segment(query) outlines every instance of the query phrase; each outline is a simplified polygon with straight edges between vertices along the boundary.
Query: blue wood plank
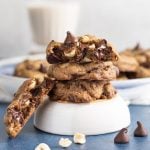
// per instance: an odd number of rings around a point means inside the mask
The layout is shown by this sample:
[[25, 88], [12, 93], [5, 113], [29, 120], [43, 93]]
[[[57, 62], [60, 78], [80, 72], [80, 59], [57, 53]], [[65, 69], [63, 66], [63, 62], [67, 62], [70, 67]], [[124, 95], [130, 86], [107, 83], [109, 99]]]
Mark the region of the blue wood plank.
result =
[[[136, 121], [138, 120], [142, 121], [149, 132], [150, 134], [150, 106], [130, 106], [130, 109], [132, 122], [129, 128], [130, 143], [128, 144], [120, 145], [114, 144], [113, 140], [116, 133], [107, 134], [103, 135], [92, 136], [88, 136], [86, 144], [82, 145], [73, 144], [67, 149], [70, 150], [121, 150], [142, 150], [140, 149], [146, 150], [150, 150], [150, 136], [143, 138], [133, 137], [133, 132], [136, 126]], [[50, 146], [52, 150], [59, 150], [63, 149], [58, 146], [58, 142], [59, 140], [62, 136], [54, 135], [42, 132], [38, 130], [33, 127], [33, 118], [30, 119], [30, 120], [17, 138], [13, 139], [8, 138], [8, 137], [5, 132], [4, 127], [3, 121], [3, 117], [7, 104], [0, 103], [0, 150], [34, 150], [35, 146], [40, 143], [42, 142], [46, 143]], [[64, 137], [68, 137], [71, 139], [73, 138], [70, 136], [63, 136]]]

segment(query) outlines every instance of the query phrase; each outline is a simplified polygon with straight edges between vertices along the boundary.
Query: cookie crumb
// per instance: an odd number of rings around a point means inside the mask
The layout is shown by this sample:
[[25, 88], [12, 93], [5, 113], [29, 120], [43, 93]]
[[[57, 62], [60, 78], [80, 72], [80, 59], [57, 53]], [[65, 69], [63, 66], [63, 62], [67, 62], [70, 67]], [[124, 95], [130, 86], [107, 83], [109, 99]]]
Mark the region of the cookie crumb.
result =
[[65, 148], [69, 147], [72, 143], [72, 141], [68, 138], [61, 138], [59, 141], [59, 145], [64, 148]]
[[73, 139], [74, 143], [81, 144], [82, 144], [86, 143], [86, 136], [84, 134], [80, 133], [75, 133]]
[[51, 150], [49, 146], [45, 143], [41, 143], [35, 147], [35, 150]]

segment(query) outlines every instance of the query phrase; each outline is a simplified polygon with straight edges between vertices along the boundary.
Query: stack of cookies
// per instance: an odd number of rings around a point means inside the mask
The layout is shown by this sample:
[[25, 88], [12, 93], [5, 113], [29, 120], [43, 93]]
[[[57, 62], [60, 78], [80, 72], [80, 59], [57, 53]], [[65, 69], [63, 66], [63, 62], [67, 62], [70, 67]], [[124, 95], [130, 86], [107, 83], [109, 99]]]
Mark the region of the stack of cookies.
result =
[[[5, 124], [8, 135], [12, 137], [16, 137], [32, 115], [36, 111], [40, 104], [42, 104], [47, 96], [48, 94], [51, 100], [58, 101], [62, 101], [78, 103], [85, 103], [94, 101], [102, 99], [112, 99], [115, 95], [117, 93], [109, 81], [115, 79], [118, 73], [118, 69], [113, 65], [112, 61], [118, 61], [118, 54], [114, 50], [111, 45], [107, 43], [107, 41], [103, 39], [99, 39], [93, 36], [87, 35], [79, 37], [75, 37], [69, 32], [67, 32], [67, 36], [63, 44], [55, 41], [51, 41], [47, 48], [47, 61], [52, 65], [48, 65], [48, 73], [46, 73], [44, 68], [42, 69], [44, 73], [44, 78], [41, 79], [41, 75], [38, 75], [38, 79], [32, 78], [25, 81], [16, 92], [13, 99], [11, 103], [8, 107], [5, 114], [4, 119]], [[27, 68], [27, 75], [30, 71], [31, 67], [33, 69], [30, 62], [24, 62], [23, 67]], [[36, 61], [36, 66], [34, 70], [37, 72], [41, 66]], [[18, 68], [22, 68], [22, 64], [21, 66]]]
[[67, 36], [63, 43], [59, 42], [51, 41], [48, 46], [46, 52], [47, 56], [47, 60], [50, 64], [48, 71], [48, 77], [53, 78], [57, 81], [56, 82], [55, 86], [49, 94], [51, 100], [58, 101], [64, 101], [78, 103], [85, 103], [94, 101], [102, 99], [110, 99], [114, 97], [116, 93], [116, 91], [110, 82], [110, 80], [116, 79], [118, 72], [118, 68], [113, 65], [113, 61], [118, 61], [118, 55], [115, 51], [113, 47], [104, 39], [100, 39], [94, 36], [89, 35], [85, 35], [80, 37], [75, 37], [69, 32], [67, 32]]

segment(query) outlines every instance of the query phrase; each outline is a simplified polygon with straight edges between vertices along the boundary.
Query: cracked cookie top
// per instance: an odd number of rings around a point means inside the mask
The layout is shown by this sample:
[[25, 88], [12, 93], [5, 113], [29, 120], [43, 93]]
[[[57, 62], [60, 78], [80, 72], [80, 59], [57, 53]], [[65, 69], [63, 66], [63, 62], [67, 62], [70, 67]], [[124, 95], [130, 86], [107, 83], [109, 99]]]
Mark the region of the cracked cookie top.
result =
[[101, 39], [91, 35], [86, 35], [78, 37], [73, 36], [70, 32], [67, 32], [67, 34], [66, 38], [63, 43], [59, 42], [57, 42], [53, 40], [49, 43], [47, 48], [46, 51], [47, 56], [47, 60], [50, 64], [54, 64], [70, 62], [80, 63], [87, 62], [91, 62], [110, 61], [117, 61], [119, 56], [118, 55], [118, 54], [111, 44], [108, 43], [105, 39]]

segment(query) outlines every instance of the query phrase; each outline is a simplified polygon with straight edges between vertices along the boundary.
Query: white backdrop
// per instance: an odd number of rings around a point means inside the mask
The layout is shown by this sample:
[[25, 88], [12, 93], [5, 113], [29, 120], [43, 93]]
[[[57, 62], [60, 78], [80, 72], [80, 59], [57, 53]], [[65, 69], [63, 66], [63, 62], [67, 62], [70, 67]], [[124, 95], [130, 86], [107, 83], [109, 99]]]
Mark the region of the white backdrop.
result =
[[140, 42], [144, 47], [150, 47], [150, 0], [81, 0], [82, 4], [81, 15], [79, 24], [78, 33], [91, 33], [95, 34], [99, 36], [105, 37], [111, 41], [116, 45], [119, 50], [121, 50], [129, 46], [133, 46], [136, 42]]
[[[101, 37], [104, 37], [109, 40], [120, 50], [121, 50], [127, 47], [134, 46], [135, 42], [139, 42], [145, 47], [150, 47], [150, 0], [79, 0], [81, 4], [81, 11], [79, 24], [77, 34], [85, 34], [89, 33], [91, 34], [95, 34]], [[15, 55], [13, 56], [19, 55], [19, 51], [25, 52], [29, 47], [31, 42], [31, 36], [29, 26], [29, 22], [28, 22], [25, 10], [25, 3], [23, 6], [23, 0], [0, 0], [0, 21], [1, 19], [0, 28], [0, 57], [2, 57], [4, 53], [10, 55]]]

